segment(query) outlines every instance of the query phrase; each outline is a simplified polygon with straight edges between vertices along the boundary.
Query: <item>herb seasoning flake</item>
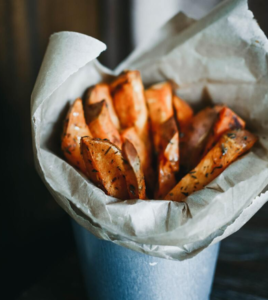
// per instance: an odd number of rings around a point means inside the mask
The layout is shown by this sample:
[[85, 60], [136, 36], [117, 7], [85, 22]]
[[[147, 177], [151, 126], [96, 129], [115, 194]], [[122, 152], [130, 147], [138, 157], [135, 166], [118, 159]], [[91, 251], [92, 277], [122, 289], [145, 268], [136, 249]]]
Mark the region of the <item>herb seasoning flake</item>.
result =
[[111, 148], [111, 146], [106, 150], [105, 155], [107, 155]]

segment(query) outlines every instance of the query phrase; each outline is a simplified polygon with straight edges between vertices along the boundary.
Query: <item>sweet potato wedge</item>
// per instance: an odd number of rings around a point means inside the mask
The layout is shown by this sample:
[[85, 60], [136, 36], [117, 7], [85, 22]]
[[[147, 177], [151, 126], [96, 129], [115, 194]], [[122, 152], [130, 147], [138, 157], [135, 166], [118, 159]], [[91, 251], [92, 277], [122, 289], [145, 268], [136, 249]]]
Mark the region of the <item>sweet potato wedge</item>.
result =
[[86, 105], [85, 108], [85, 115], [87, 124], [92, 135], [95, 138], [107, 139], [118, 147], [121, 148], [121, 139], [120, 135], [118, 131], [111, 120], [106, 101], [104, 100], [101, 101], [91, 105]]
[[114, 107], [119, 119], [122, 129], [126, 129], [131, 127], [135, 127], [138, 134], [141, 139], [145, 145], [150, 158], [153, 149], [152, 144], [151, 138], [149, 133], [150, 129], [148, 118], [148, 112], [145, 99], [144, 92], [144, 88], [139, 71], [132, 71], [126, 70], [119, 75], [110, 85], [113, 98]]
[[127, 185], [128, 194], [130, 199], [146, 199], [146, 190], [144, 176], [138, 154], [135, 148], [131, 142], [127, 139], [126, 138], [122, 146], [122, 153], [124, 157], [127, 161], [128, 163], [124, 164], [125, 170], [125, 172], [124, 172]]
[[180, 135], [180, 156], [181, 166], [183, 167], [184, 171], [188, 173], [191, 169], [197, 165], [201, 158], [209, 135], [213, 125], [217, 119], [217, 115], [221, 108], [220, 106], [216, 106], [212, 108], [208, 107], [202, 110], [193, 117], [190, 124], [181, 130]]
[[175, 95], [173, 95], [173, 105], [175, 112], [177, 123], [179, 124], [179, 128], [182, 129], [190, 123], [193, 116], [193, 111], [191, 107], [183, 100], [179, 97]]
[[123, 143], [127, 140], [128, 140], [132, 143], [136, 150], [139, 156], [143, 169], [145, 169], [147, 167], [149, 156], [148, 158], [148, 153], [145, 145], [139, 136], [135, 128], [136, 127], [131, 127], [127, 129], [126, 129], [121, 132], [121, 138]]
[[147, 125], [148, 121], [148, 114], [144, 94], [144, 90], [142, 81], [140, 75], [139, 71], [128, 71], [128, 70], [121, 73], [110, 85], [111, 89], [111, 93], [113, 98], [114, 107], [119, 119], [122, 129], [125, 129], [131, 127], [136, 127], [139, 136], [143, 136], [145, 130], [147, 135], [148, 127]]
[[104, 83], [100, 83], [87, 89], [86, 94], [85, 92], [84, 103], [85, 107], [99, 102], [103, 100], [105, 100], [110, 116], [111, 120], [118, 131], [120, 128], [120, 124], [114, 108], [112, 99], [110, 91], [110, 87], [108, 84]]
[[218, 114], [216, 122], [214, 124], [207, 141], [203, 156], [207, 154], [210, 149], [215, 145], [221, 136], [221, 135], [230, 130], [235, 129], [244, 129], [246, 124], [244, 120], [242, 119], [237, 115], [229, 108], [224, 106], [220, 111]]
[[185, 201], [185, 198], [192, 193], [201, 189], [207, 185], [221, 173], [233, 162], [240, 156], [249, 150], [254, 144], [258, 138], [246, 130], [233, 130], [235, 131], [230, 131], [221, 136], [220, 140], [218, 142], [206, 155], [194, 169], [190, 172], [166, 195], [165, 200], [179, 201]]
[[121, 134], [122, 142], [124, 142], [128, 140], [132, 143], [136, 150], [140, 159], [141, 164], [143, 172], [144, 172], [146, 183], [150, 190], [154, 188], [154, 179], [155, 177], [154, 172], [152, 166], [152, 159], [150, 150], [148, 150], [145, 144], [141, 138], [139, 136], [135, 128], [131, 127], [132, 128], [125, 129]]
[[176, 184], [176, 179], [175, 175], [179, 170], [179, 134], [174, 117], [172, 117], [169, 119], [160, 126], [159, 135], [161, 139], [160, 150], [158, 157], [158, 184], [157, 191], [155, 194], [156, 199], [162, 199]]
[[91, 134], [85, 120], [83, 107], [81, 99], [76, 99], [70, 108], [67, 114], [64, 124], [63, 132], [61, 142], [61, 147], [65, 157], [68, 162], [72, 165], [78, 168], [86, 175], [86, 169], [83, 158], [80, 153], [80, 141], [81, 137], [86, 136], [91, 136]]
[[88, 137], [81, 138], [81, 152], [86, 166], [87, 172], [89, 179], [104, 191], [108, 195], [121, 199], [129, 199], [128, 191], [124, 173], [125, 171], [125, 160], [122, 155], [121, 151], [113, 144], [106, 140], [97, 139], [93, 139]]
[[171, 86], [167, 81], [162, 83], [156, 84], [145, 90], [145, 95], [149, 113], [149, 115], [153, 137], [154, 145], [156, 151], [158, 154], [161, 141], [161, 138], [159, 134], [159, 129], [162, 123], [163, 123], [173, 116], [172, 97], [172, 90]]

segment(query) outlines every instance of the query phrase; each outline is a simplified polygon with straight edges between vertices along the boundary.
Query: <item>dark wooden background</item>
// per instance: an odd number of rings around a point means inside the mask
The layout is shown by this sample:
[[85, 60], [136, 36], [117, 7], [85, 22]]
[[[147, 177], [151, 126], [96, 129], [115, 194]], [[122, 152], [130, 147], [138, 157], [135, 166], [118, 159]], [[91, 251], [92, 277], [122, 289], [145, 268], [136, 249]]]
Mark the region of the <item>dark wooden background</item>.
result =
[[[123, 0], [0, 0], [0, 86], [2, 137], [2, 177], [0, 243], [0, 271], [1, 277], [0, 299], [85, 299], [84, 289], [76, 255], [73, 237], [68, 218], [51, 197], [38, 176], [34, 168], [32, 153], [30, 119], [30, 96], [45, 51], [49, 36], [53, 33], [64, 30], [81, 32], [104, 41], [108, 46], [109, 51], [101, 55], [101, 62], [112, 68], [128, 54], [133, 48], [130, 19], [131, 1]], [[268, 209], [267, 204], [243, 229], [222, 243], [213, 292], [212, 299], [268, 299], [268, 223], [267, 219]], [[255, 13], [262, 28], [268, 33], [268, 0], [251, 0], [250, 5]]]

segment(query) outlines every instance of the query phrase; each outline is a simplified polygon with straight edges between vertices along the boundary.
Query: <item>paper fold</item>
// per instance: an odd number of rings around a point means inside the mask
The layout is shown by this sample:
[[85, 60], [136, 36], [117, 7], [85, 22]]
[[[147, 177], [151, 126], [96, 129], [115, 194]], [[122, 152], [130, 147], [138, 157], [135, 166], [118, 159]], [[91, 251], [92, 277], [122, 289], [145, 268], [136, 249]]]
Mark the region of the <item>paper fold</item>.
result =
[[35, 109], [61, 85], [70, 76], [86, 64], [99, 56], [102, 51], [106, 50], [106, 45], [98, 40], [80, 33], [68, 32], [61, 32], [51, 35], [44, 59], [39, 72], [32, 95], [32, 113], [34, 113]]
[[[249, 11], [245, 0], [225, 1], [201, 21], [195, 21], [180, 13], [160, 29], [152, 39], [133, 52], [113, 73], [99, 64], [95, 58], [106, 48], [104, 44], [92, 38], [74, 33], [59, 33], [52, 36], [32, 96], [32, 121], [34, 153], [38, 172], [57, 202], [80, 224], [99, 237], [134, 250], [163, 258], [181, 260], [192, 257], [203, 249], [240, 229], [268, 199], [266, 188], [268, 184], [268, 74], [267, 55], [268, 41]], [[65, 161], [59, 147], [63, 119], [68, 103], [81, 96], [86, 88], [101, 81], [109, 81], [113, 75], [127, 68], [140, 70], [145, 85], [167, 79], [173, 82], [177, 94], [183, 97], [196, 108], [203, 107], [209, 103], [224, 103], [245, 119], [249, 127], [259, 138], [259, 142], [252, 151], [231, 165], [217, 178], [204, 189], [191, 195], [185, 203], [151, 200], [131, 200], [121, 201], [106, 195], [75, 169]]]

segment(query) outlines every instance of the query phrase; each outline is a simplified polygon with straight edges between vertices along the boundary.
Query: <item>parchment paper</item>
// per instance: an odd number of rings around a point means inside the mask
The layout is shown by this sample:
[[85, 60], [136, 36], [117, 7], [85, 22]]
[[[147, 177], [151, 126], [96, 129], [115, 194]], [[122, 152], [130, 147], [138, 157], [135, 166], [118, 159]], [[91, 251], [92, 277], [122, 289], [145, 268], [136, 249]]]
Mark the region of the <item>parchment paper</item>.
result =
[[[195, 21], [179, 13], [157, 32], [155, 36], [136, 50], [113, 73], [101, 65], [95, 58], [106, 48], [104, 44], [93, 38], [76, 33], [64, 32], [52, 35], [32, 96], [31, 108], [33, 144], [37, 170], [54, 198], [67, 212], [70, 216], [96, 236], [137, 251], [168, 259], [181, 260], [191, 257], [210, 245], [219, 241], [240, 229], [268, 200], [268, 90], [267, 59], [268, 41], [249, 11], [246, 0], [233, 0], [225, 2], [200, 21]], [[186, 203], [155, 200], [129, 200], [123, 201], [107, 196], [80, 173], [65, 161], [60, 150], [60, 136], [62, 128], [62, 121], [68, 104], [82, 95], [86, 88], [103, 80], [106, 81], [125, 68], [140, 70], [145, 85], [165, 80], [172, 80], [177, 93], [197, 109], [211, 103], [224, 103], [245, 119], [250, 130], [259, 136], [259, 142], [251, 152], [231, 165], [217, 178], [204, 189], [189, 196]]]

